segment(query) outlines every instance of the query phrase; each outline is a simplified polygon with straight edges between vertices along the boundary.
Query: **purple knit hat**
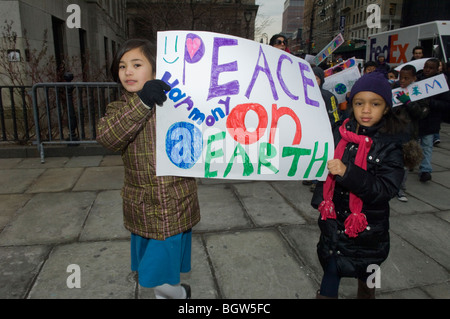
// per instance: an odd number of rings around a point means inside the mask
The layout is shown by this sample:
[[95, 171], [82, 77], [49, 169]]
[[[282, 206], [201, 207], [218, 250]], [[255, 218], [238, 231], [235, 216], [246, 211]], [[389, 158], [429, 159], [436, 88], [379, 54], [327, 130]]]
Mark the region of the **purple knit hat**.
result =
[[357, 93], [365, 91], [369, 91], [377, 94], [381, 96], [386, 102], [389, 107], [392, 107], [392, 90], [391, 86], [389, 82], [382, 73], [376, 71], [364, 75], [356, 82], [352, 88], [350, 93], [349, 100], [350, 105], [352, 105], [352, 101], [354, 97]]

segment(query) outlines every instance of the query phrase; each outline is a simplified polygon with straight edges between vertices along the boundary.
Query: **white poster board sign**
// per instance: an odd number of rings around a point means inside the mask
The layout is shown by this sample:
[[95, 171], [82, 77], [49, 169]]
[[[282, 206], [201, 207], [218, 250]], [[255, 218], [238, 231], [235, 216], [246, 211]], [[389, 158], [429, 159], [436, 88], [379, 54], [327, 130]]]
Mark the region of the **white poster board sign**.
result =
[[356, 58], [353, 57], [338, 64], [332, 67], [325, 70], [324, 71], [325, 78], [337, 73], [338, 73], [337, 70], [341, 71], [355, 66], [359, 66], [357, 64]]
[[411, 101], [417, 101], [423, 99], [449, 91], [449, 88], [445, 76], [442, 74], [436, 76], [413, 83], [405, 89], [401, 88], [394, 89], [392, 92], [393, 106], [398, 106], [404, 104], [397, 99], [397, 95], [402, 91], [409, 95]]
[[395, 68], [396, 71], [400, 72], [403, 67], [407, 65], [410, 65], [414, 66], [417, 72], [423, 70], [425, 63], [431, 58], [424, 58], [422, 59], [414, 60], [410, 62], [403, 64]]
[[346, 69], [338, 73], [332, 75], [325, 78], [325, 82], [324, 83], [323, 88], [333, 93], [336, 97], [339, 104], [345, 101], [347, 93], [351, 92], [351, 89], [355, 83], [361, 76], [359, 69], [357, 65]]
[[168, 31], [158, 33], [157, 77], [169, 84], [172, 88], [163, 107], [157, 107], [157, 176], [184, 176], [206, 178], [262, 180], [293, 180], [312, 179], [325, 180], [327, 175], [326, 162], [334, 157], [334, 144], [326, 108], [313, 72], [307, 62], [276, 48], [245, 39], [223, 34], [195, 31]]

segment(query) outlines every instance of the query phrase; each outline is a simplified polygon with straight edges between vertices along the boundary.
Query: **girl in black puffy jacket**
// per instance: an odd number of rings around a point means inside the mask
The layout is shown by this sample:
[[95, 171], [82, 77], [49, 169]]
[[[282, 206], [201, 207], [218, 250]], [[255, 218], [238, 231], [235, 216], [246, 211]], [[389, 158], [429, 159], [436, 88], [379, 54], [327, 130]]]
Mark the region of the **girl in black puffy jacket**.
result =
[[404, 172], [402, 143], [399, 136], [405, 125], [392, 113], [392, 96], [390, 83], [380, 73], [374, 72], [365, 75], [358, 80], [353, 87], [350, 96], [351, 116], [334, 132], [336, 149], [334, 159], [328, 162], [329, 175], [326, 181], [317, 187], [312, 200], [312, 206], [320, 210], [319, 225], [321, 234], [317, 249], [318, 256], [324, 271], [321, 286], [316, 298], [337, 298], [340, 280], [343, 277], [358, 277], [358, 298], [374, 298], [374, 285], [368, 278], [388, 256], [390, 244], [389, 235], [389, 202], [397, 193], [401, 184]]

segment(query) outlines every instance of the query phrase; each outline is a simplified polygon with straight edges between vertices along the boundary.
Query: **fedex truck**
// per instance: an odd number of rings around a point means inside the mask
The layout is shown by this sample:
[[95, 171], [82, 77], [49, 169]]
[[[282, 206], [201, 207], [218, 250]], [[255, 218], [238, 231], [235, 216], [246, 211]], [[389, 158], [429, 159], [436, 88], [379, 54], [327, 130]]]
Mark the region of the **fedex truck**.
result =
[[446, 62], [450, 62], [450, 21], [432, 21], [434, 22], [425, 23], [380, 33], [369, 36], [367, 42], [366, 61], [376, 61], [379, 54], [384, 54], [387, 62], [394, 67], [411, 61], [413, 48], [421, 45], [424, 49], [424, 57], [436, 57]]

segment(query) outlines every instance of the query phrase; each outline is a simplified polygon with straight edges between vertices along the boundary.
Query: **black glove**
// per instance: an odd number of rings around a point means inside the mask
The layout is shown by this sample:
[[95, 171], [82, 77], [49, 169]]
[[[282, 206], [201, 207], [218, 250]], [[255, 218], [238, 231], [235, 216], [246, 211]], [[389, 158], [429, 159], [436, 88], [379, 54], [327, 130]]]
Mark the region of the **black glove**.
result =
[[160, 106], [167, 100], [166, 91], [170, 91], [171, 87], [168, 84], [161, 80], [152, 80], [145, 83], [143, 89], [137, 93], [142, 102], [146, 105], [152, 109], [156, 104]]

